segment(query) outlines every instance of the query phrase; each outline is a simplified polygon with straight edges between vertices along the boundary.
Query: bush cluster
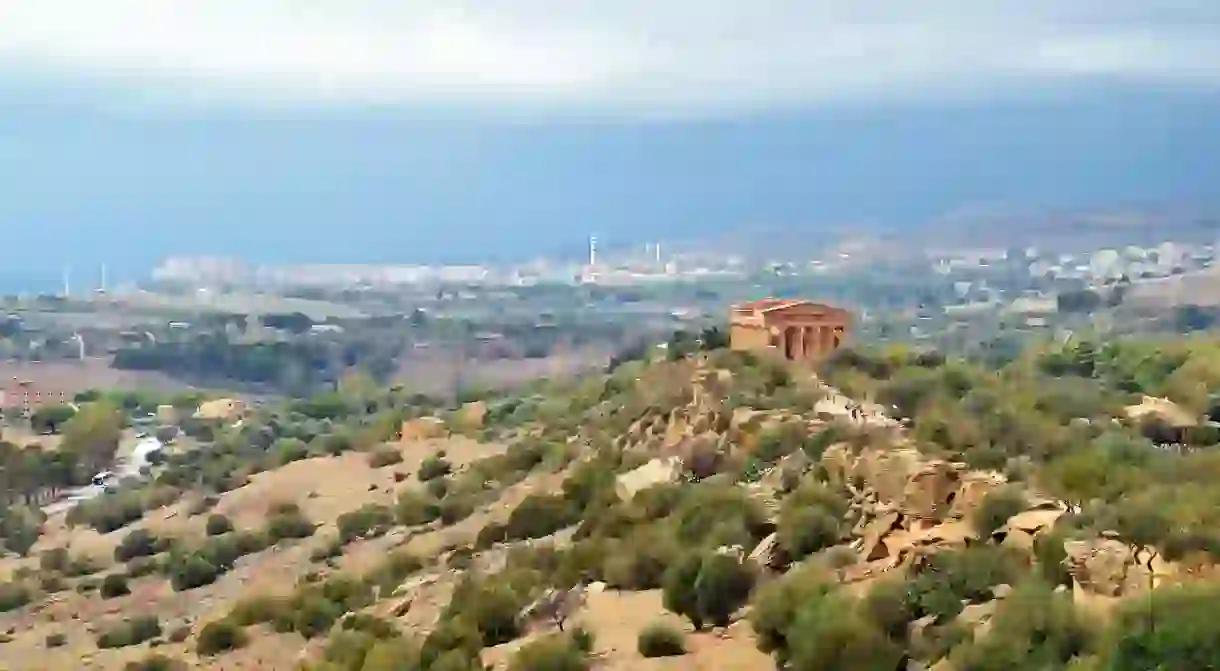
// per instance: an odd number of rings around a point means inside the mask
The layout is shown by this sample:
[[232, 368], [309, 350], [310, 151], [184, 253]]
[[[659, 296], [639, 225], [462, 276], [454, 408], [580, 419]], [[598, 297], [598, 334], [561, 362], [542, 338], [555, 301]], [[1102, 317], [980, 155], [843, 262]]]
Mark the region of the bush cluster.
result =
[[162, 631], [159, 620], [154, 616], [137, 616], [106, 628], [97, 638], [97, 646], [103, 649], [125, 647], [140, 644], [160, 636]]
[[654, 623], [646, 627], [639, 635], [637, 645], [638, 652], [645, 658], [651, 658], [677, 656], [685, 654], [685, 648], [684, 637], [681, 631], [669, 625]]

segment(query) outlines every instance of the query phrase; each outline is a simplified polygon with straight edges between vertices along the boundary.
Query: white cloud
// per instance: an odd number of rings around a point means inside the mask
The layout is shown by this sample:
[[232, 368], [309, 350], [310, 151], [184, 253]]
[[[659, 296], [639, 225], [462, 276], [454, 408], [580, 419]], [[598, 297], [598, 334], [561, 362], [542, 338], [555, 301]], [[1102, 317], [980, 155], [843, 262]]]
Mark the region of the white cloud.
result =
[[1139, 84], [1220, 87], [1220, 4], [1196, 0], [1194, 9], [1181, 0], [925, 0], [901, 3], [887, 0], [206, 0], [0, 0], [0, 74], [89, 82], [163, 100], [200, 100], [261, 104], [460, 104], [479, 108], [534, 107], [682, 114], [880, 98], [972, 95], [1107, 78]]

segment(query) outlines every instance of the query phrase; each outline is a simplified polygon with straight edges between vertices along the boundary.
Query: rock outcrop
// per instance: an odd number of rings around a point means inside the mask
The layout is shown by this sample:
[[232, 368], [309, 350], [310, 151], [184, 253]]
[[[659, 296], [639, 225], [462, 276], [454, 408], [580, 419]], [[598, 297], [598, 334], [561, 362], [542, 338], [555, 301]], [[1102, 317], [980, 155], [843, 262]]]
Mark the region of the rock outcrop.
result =
[[401, 440], [407, 442], [435, 439], [444, 437], [448, 433], [444, 421], [436, 417], [422, 417], [404, 421], [401, 427]]

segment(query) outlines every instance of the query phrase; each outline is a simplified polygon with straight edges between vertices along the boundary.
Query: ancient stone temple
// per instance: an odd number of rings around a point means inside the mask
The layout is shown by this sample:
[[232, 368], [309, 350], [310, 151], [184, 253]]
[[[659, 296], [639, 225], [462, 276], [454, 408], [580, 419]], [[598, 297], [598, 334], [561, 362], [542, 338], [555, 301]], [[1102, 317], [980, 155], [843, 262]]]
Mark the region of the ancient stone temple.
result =
[[789, 360], [815, 362], [821, 359], [845, 343], [850, 329], [851, 313], [845, 310], [807, 300], [789, 300], [770, 298], [733, 306], [730, 317], [730, 344], [732, 349], [774, 352]]

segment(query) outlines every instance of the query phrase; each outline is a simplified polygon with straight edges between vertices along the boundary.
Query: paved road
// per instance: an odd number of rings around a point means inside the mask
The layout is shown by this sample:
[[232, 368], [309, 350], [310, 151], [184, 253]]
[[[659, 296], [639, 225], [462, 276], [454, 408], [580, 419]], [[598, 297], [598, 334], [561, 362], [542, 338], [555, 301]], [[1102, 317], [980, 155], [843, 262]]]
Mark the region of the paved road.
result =
[[[141, 478], [140, 469], [148, 463], [148, 455], [163, 448], [163, 444], [154, 437], [147, 437], [139, 440], [128, 456], [119, 458], [114, 467], [115, 479], [121, 488], [122, 482]], [[64, 498], [42, 507], [43, 514], [50, 516], [67, 511], [79, 503], [98, 497], [105, 492], [105, 487], [89, 485], [68, 491]]]

